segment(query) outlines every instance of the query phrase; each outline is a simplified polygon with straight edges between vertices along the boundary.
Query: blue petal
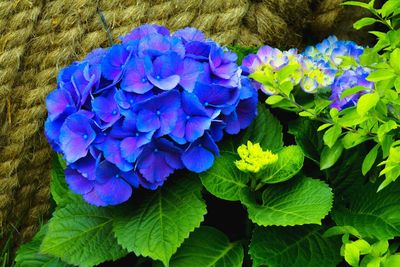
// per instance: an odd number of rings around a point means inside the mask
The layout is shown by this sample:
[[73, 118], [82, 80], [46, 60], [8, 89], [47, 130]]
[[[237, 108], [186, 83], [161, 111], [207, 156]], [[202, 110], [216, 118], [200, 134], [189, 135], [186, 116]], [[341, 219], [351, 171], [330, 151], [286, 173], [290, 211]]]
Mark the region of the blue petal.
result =
[[193, 145], [186, 151], [182, 154], [182, 161], [186, 168], [191, 171], [198, 173], [204, 172], [205, 171], [209, 169], [213, 164], [214, 160], [214, 156], [211, 152], [204, 148], [201, 144], [196, 144], [198, 145]]
[[54, 91], [53, 91], [47, 96], [46, 101], [46, 107], [48, 111], [48, 117], [52, 120], [56, 119], [59, 116], [64, 113], [70, 114], [76, 111], [76, 107], [75, 106], [72, 98], [69, 92], [65, 90], [61, 90], [59, 89]]
[[128, 92], [132, 92], [140, 94], [144, 94], [153, 88], [153, 86], [148, 80], [145, 73], [144, 60], [136, 57], [131, 58], [126, 67], [126, 70], [121, 82], [121, 89]]

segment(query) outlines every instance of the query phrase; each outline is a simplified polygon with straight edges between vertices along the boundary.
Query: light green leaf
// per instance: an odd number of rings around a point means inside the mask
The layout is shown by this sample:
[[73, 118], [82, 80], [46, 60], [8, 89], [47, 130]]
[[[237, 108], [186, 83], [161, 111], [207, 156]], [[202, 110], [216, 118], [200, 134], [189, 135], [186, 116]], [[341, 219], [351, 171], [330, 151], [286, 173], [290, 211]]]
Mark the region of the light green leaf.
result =
[[371, 245], [371, 254], [376, 257], [378, 257], [382, 256], [387, 252], [389, 248], [389, 244], [388, 240], [379, 240], [379, 241]]
[[305, 118], [300, 118], [296, 120], [289, 123], [289, 133], [295, 136], [296, 144], [301, 147], [305, 156], [310, 159], [315, 163], [319, 165], [319, 154], [323, 147], [323, 142], [319, 135], [321, 134], [316, 131], [317, 127], [318, 129], [318, 125], [315, 121], [304, 119]]
[[206, 206], [201, 196], [201, 185], [199, 181], [193, 177], [185, 179], [171, 180], [161, 188], [141, 199], [136, 199], [135, 203], [132, 207], [132, 212], [115, 218], [114, 227], [114, 231], [119, 243], [130, 252], [157, 260], [162, 261], [166, 267], [171, 257], [195, 228], [199, 227], [206, 213]]
[[368, 172], [372, 167], [376, 160], [378, 152], [378, 150], [380, 146], [381, 145], [377, 144], [370, 150], [366, 156], [363, 161], [362, 168], [362, 174], [365, 175], [368, 173]]
[[400, 4], [399, 6], [398, 0], [388, 0], [382, 7], [380, 11], [383, 17], [387, 17], [396, 11], [400, 9]]
[[324, 133], [323, 138], [325, 144], [330, 148], [335, 144], [337, 140], [340, 136], [342, 132], [342, 128], [337, 124], [336, 124], [333, 126]]
[[354, 246], [357, 247], [361, 255], [369, 254], [371, 251], [371, 245], [366, 241], [362, 239], [360, 239], [350, 243]]
[[400, 266], [400, 254], [394, 254], [396, 255], [391, 255], [386, 258], [383, 263], [383, 267], [396, 267]]
[[242, 143], [246, 143], [248, 139], [254, 143], [259, 143], [263, 149], [268, 149], [274, 151], [280, 150], [283, 146], [283, 139], [282, 126], [279, 121], [279, 120], [275, 118], [265, 106], [259, 104], [258, 111], [258, 115], [252, 123], [246, 130], [242, 139]]
[[266, 101], [267, 104], [272, 105], [277, 103], [283, 100], [283, 97], [278, 95], [273, 95], [269, 97], [268, 97]]
[[339, 238], [335, 237], [327, 239], [322, 237], [324, 229], [319, 226], [298, 226], [296, 227], [257, 227], [254, 231], [250, 245], [249, 253], [253, 261], [253, 267], [263, 266], [274, 267], [299, 267], [312, 266], [335, 267], [341, 260], [339, 253], [341, 243]]
[[394, 72], [390, 71], [387, 69], [379, 69], [369, 74], [369, 75], [366, 79], [366, 80], [374, 82], [377, 82], [391, 79], [397, 75]]
[[278, 157], [278, 161], [276, 163], [268, 165], [261, 172], [257, 173], [257, 178], [259, 178], [262, 182], [270, 184], [283, 182], [293, 177], [300, 171], [303, 165], [304, 159], [304, 155], [301, 148], [298, 146], [289, 146], [285, 147], [277, 153]]
[[328, 123], [324, 123], [326, 124], [322, 124], [322, 125], [318, 127], [317, 131], [321, 131], [332, 126], [332, 124]]
[[[391, 52], [390, 57], [390, 64], [393, 69], [399, 74], [400, 74], [400, 63], [399, 65], [400, 59], [400, 48], [397, 48]], [[400, 6], [399, 4], [399, 8], [400, 10]]]
[[83, 203], [82, 197], [74, 193], [69, 189], [67, 184], [65, 180], [65, 176], [64, 172], [65, 164], [60, 158], [57, 154], [53, 154], [52, 157], [51, 181], [50, 190], [51, 188], [51, 194], [58, 207], [63, 207], [68, 204], [77, 203]]
[[81, 266], [93, 266], [105, 261], [118, 259], [128, 254], [123, 248], [118, 245], [117, 241], [112, 233], [112, 227], [113, 217], [110, 209], [102, 208], [83, 203], [81, 204], [70, 204], [58, 210], [53, 214], [53, 218], [49, 222], [48, 231], [40, 248], [41, 253], [53, 255], [59, 257], [65, 262]]
[[366, 9], [370, 9], [370, 7], [367, 3], [356, 1], [345, 1], [347, 2], [343, 2], [342, 5], [355, 6], [361, 7]]
[[342, 143], [344, 147], [344, 148], [349, 149], [362, 143], [368, 139], [365, 135], [359, 132], [347, 132], [342, 139]]
[[320, 166], [320, 170], [328, 169], [334, 165], [340, 157], [343, 151], [343, 146], [341, 140], [339, 140], [330, 148], [325, 146], [322, 151], [321, 155]]
[[379, 126], [377, 133], [378, 138], [379, 142], [383, 142], [384, 136], [385, 135], [390, 132], [390, 131], [398, 128], [398, 126], [396, 122], [392, 120], [390, 120]]
[[21, 246], [17, 252], [15, 260], [15, 267], [64, 267], [71, 266], [63, 262], [57, 257], [52, 256], [39, 253], [39, 248], [45, 235], [47, 231], [48, 225], [43, 225], [40, 230], [33, 238], [31, 241]]
[[308, 224], [321, 224], [321, 220], [328, 214], [332, 206], [333, 195], [328, 185], [319, 180], [302, 177], [287, 182], [271, 185], [266, 188], [262, 194], [262, 203], [258, 204], [254, 198], [254, 195], [249, 192], [243, 192], [241, 201], [247, 208], [250, 219], [255, 223], [262, 226], [268, 226], [272, 225], [283, 226], [288, 226]]
[[373, 24], [379, 20], [373, 19], [375, 18], [366, 17], [364, 18], [363, 18], [357, 21], [353, 24], [353, 27], [357, 30], [358, 30], [366, 26], [372, 25]]
[[370, 88], [367, 88], [363, 86], [355, 86], [351, 88], [349, 88], [344, 90], [340, 96], [340, 99], [343, 99], [349, 96], [359, 92], [362, 91], [366, 90], [370, 90]]
[[238, 169], [234, 163], [235, 161], [240, 159], [237, 153], [226, 151], [220, 151], [220, 157], [215, 158], [214, 164], [209, 170], [205, 172], [200, 174], [201, 181], [207, 190], [212, 194], [219, 198], [226, 200], [235, 201], [240, 199], [240, 193], [243, 188], [246, 188], [250, 178], [250, 174], [243, 172]]
[[238, 242], [230, 243], [228, 238], [221, 232], [212, 227], [202, 226], [194, 231], [173, 256], [170, 262], [170, 267], [242, 267], [244, 255], [243, 246]]
[[378, 93], [367, 93], [369, 94], [362, 95], [359, 99], [357, 105], [357, 111], [359, 115], [363, 116], [371, 109], [375, 107], [378, 102], [380, 98]]
[[353, 243], [349, 243], [344, 245], [344, 257], [346, 262], [351, 266], [357, 267], [360, 259], [360, 252], [358, 248]]
[[379, 240], [385, 240], [390, 239], [400, 235], [400, 185], [395, 183], [376, 193], [378, 185], [376, 184], [368, 183], [364, 185], [357, 184], [348, 188], [353, 193], [348, 195], [346, 199], [333, 210], [333, 218], [337, 225], [346, 225], [354, 227], [364, 239], [371, 238], [375, 238]]
[[353, 227], [349, 226], [334, 226], [330, 228], [323, 234], [323, 237], [330, 237], [338, 235], [349, 234], [354, 235], [352, 236], [360, 237], [360, 235], [357, 230]]
[[394, 83], [395, 88], [397, 93], [400, 93], [400, 76], [398, 77], [397, 77]]
[[350, 127], [360, 124], [366, 120], [367, 120], [367, 117], [365, 116], [360, 116], [357, 111], [355, 107], [353, 108], [347, 108], [341, 111], [341, 115], [342, 115], [337, 121], [338, 124], [343, 127]]

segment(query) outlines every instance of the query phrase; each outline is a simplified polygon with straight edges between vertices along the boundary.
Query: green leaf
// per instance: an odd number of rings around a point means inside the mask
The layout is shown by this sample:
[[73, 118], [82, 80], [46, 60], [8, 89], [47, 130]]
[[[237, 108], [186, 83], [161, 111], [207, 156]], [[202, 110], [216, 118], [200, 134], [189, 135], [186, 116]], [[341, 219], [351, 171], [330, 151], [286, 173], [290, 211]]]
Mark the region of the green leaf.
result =
[[379, 240], [379, 241], [371, 245], [371, 254], [376, 257], [379, 257], [383, 255], [388, 251], [389, 247], [389, 242], [386, 240]]
[[377, 134], [379, 142], [381, 142], [382, 143], [384, 139], [384, 136], [391, 131], [398, 128], [398, 126], [396, 122], [392, 120], [390, 120], [381, 125], [380, 126], [378, 129]]
[[161, 188], [149, 195], [136, 201], [132, 208], [132, 212], [115, 218], [114, 227], [115, 235], [118, 239], [118, 243], [130, 252], [157, 260], [162, 261], [166, 267], [171, 257], [195, 228], [199, 227], [206, 213], [206, 206], [201, 196], [201, 183], [192, 177], [187, 179], [171, 180]]
[[110, 209], [102, 208], [83, 203], [81, 204], [70, 204], [56, 211], [49, 223], [48, 231], [41, 246], [40, 251], [42, 253], [53, 255], [59, 257], [65, 262], [81, 266], [91, 266], [96, 265], [105, 261], [118, 259], [128, 254], [123, 248], [119, 246], [116, 239], [112, 233], [112, 227], [113, 217]]
[[43, 225], [40, 230], [33, 238], [31, 241], [21, 246], [17, 253], [15, 260], [15, 267], [64, 267], [71, 266], [63, 262], [57, 257], [52, 256], [39, 253], [39, 248], [46, 233], [49, 225]]
[[[400, 73], [400, 63], [399, 65], [400, 59], [400, 48], [397, 48], [391, 52], [390, 57], [390, 64], [393, 69], [398, 73]], [[400, 6], [399, 7], [400, 9]]]
[[362, 168], [362, 174], [365, 175], [368, 173], [368, 172], [372, 167], [376, 160], [378, 152], [378, 150], [380, 146], [381, 145], [377, 144], [370, 150], [366, 156], [363, 161]]
[[334, 125], [334, 126], [327, 130], [324, 134], [323, 139], [325, 144], [330, 148], [335, 144], [337, 140], [340, 136], [342, 132], [342, 128], [337, 124]]
[[347, 2], [343, 2], [342, 5], [355, 6], [361, 7], [366, 9], [370, 9], [370, 6], [366, 3], [361, 2], [357, 1], [345, 1]]
[[343, 151], [343, 146], [341, 140], [339, 140], [330, 148], [325, 146], [322, 151], [321, 155], [320, 166], [320, 170], [328, 169], [334, 165], [340, 157]]
[[345, 89], [340, 96], [340, 99], [343, 99], [347, 97], [357, 93], [361, 91], [368, 90], [370, 90], [370, 88], [367, 88], [363, 86], [355, 86], [348, 89]]
[[209, 170], [205, 172], [200, 174], [201, 181], [205, 187], [209, 192], [217, 197], [222, 199], [231, 201], [235, 201], [240, 199], [240, 193], [243, 188], [246, 188], [250, 178], [249, 174], [239, 170], [234, 163], [239, 157], [237, 153], [226, 151], [220, 151], [220, 157], [215, 158], [214, 164]]
[[353, 108], [347, 108], [340, 112], [342, 116], [338, 119], [337, 123], [341, 126], [344, 127], [351, 127], [360, 124], [366, 120], [367, 120], [367, 117], [365, 116], [360, 116], [355, 107]]
[[319, 165], [319, 161], [320, 151], [322, 150], [323, 146], [322, 138], [319, 137], [320, 133], [317, 132], [318, 124], [314, 121], [309, 120], [302, 118], [296, 120], [289, 123], [289, 128], [288, 132], [295, 136], [295, 140], [297, 145], [301, 147], [305, 156], [310, 159], [314, 162]]
[[400, 4], [399, 6], [398, 0], [388, 0], [382, 7], [380, 11], [382, 16], [385, 17], [387, 17], [393, 13], [397, 10], [400, 9]]
[[221, 232], [212, 227], [202, 226], [194, 231], [173, 256], [171, 259], [169, 266], [172, 267], [229, 267], [242, 267], [244, 255], [243, 246], [238, 242], [230, 243], [228, 238]]
[[58, 207], [63, 207], [68, 204], [77, 203], [83, 203], [81, 196], [74, 193], [69, 189], [67, 184], [65, 180], [65, 176], [64, 172], [65, 164], [55, 152], [52, 156], [51, 182], [50, 188], [52, 197], [56, 203]]
[[344, 148], [349, 149], [362, 143], [368, 139], [365, 135], [359, 132], [347, 132], [342, 139], [342, 143], [344, 147]]
[[258, 115], [251, 125], [246, 130], [242, 139], [242, 143], [246, 143], [248, 139], [254, 143], [259, 143], [263, 149], [268, 149], [274, 151], [280, 150], [283, 146], [283, 139], [282, 126], [279, 121], [279, 120], [275, 118], [265, 106], [259, 104], [258, 111]]
[[387, 69], [380, 69], [375, 71], [370, 74], [369, 75], [366, 79], [366, 80], [374, 82], [377, 82], [385, 80], [391, 79], [397, 75], [395, 73], [390, 71]]
[[265, 169], [258, 173], [257, 172], [257, 176], [262, 182], [270, 184], [279, 183], [288, 180], [298, 173], [301, 169], [303, 165], [304, 159], [304, 155], [301, 148], [298, 146], [289, 146], [285, 147], [277, 153], [278, 157], [278, 161], [273, 164], [267, 165]]
[[373, 24], [379, 20], [373, 19], [375, 18], [366, 17], [364, 18], [363, 18], [357, 21], [353, 24], [353, 27], [357, 30], [358, 30], [366, 26], [372, 25]]
[[266, 101], [267, 104], [272, 105], [277, 103], [283, 100], [283, 97], [278, 95], [273, 95], [269, 97], [268, 97]]
[[375, 107], [378, 102], [380, 98], [378, 93], [367, 93], [369, 94], [365, 94], [360, 97], [357, 104], [357, 111], [359, 115], [363, 116], [371, 109]]
[[294, 267], [315, 266], [332, 267], [336, 266], [341, 260], [339, 253], [341, 244], [340, 239], [336, 237], [327, 239], [322, 237], [324, 229], [319, 226], [303, 226], [299, 227], [257, 227], [254, 231], [250, 245], [249, 252], [253, 261], [253, 266], [284, 267], [282, 266]]
[[395, 81], [394, 84], [395, 88], [397, 93], [400, 93], [400, 76], [398, 76]]
[[322, 219], [328, 214], [332, 206], [333, 195], [328, 185], [319, 180], [302, 177], [287, 182], [271, 185], [266, 188], [262, 194], [262, 203], [258, 204], [251, 192], [243, 192], [241, 201], [247, 208], [250, 219], [255, 223], [262, 226], [268, 226], [272, 225], [283, 226], [288, 226], [308, 224], [320, 224]]
[[396, 255], [391, 255], [389, 256], [384, 260], [383, 267], [396, 267], [400, 266], [400, 254], [394, 254]]
[[352, 236], [360, 237], [360, 235], [357, 230], [353, 227], [349, 226], [334, 226], [330, 228], [325, 232], [324, 231], [323, 237], [330, 237], [338, 235], [349, 234], [354, 235]]
[[351, 226], [358, 230], [358, 231], [363, 238], [375, 238], [379, 240], [391, 239], [400, 235], [400, 185], [395, 183], [379, 192], [376, 192], [378, 187], [376, 184], [368, 183], [364, 185], [358, 184], [350, 187], [349, 189], [352, 193], [333, 209], [333, 218], [337, 225], [346, 225]]

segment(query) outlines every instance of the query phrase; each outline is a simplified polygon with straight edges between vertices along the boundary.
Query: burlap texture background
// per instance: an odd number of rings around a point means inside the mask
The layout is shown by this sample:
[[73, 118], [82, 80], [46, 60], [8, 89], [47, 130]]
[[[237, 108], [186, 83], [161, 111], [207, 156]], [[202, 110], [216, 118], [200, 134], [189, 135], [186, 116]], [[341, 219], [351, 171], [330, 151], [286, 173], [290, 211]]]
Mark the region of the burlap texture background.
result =
[[[81, 58], [95, 47], [109, 47], [107, 36], [96, 10], [97, 0], [0, 0], [0, 227], [4, 237], [0, 241], [0, 248], [4, 243], [9, 232], [14, 232], [14, 245], [27, 240], [37, 231], [38, 223], [46, 214], [49, 208], [49, 195], [50, 149], [43, 134], [43, 124], [46, 116], [45, 97], [56, 85], [56, 76], [59, 69]], [[205, 32], [207, 36], [223, 44], [238, 44], [246, 46], [257, 46], [268, 44], [283, 48], [290, 47], [301, 47], [304, 43], [306, 32], [316, 33], [322, 37], [331, 31], [332, 26], [340, 13], [340, 0], [160, 0], [117, 0], [115, 1], [100, 1], [100, 7], [109, 25], [115, 42], [119, 36], [144, 23], [155, 23], [164, 25], [173, 30], [189, 26], [194, 26]], [[348, 21], [344, 28], [351, 28], [352, 21]]]

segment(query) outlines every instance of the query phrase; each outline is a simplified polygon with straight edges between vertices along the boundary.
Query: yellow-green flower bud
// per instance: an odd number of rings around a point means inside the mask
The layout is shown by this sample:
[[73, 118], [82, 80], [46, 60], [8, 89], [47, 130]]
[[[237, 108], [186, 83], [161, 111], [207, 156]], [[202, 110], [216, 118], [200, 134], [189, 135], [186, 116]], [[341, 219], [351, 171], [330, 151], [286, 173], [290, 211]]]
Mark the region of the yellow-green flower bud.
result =
[[266, 167], [267, 165], [275, 163], [278, 159], [278, 155], [274, 154], [270, 150], [263, 151], [261, 147], [258, 143], [254, 144], [249, 140], [246, 145], [244, 144], [238, 147], [237, 151], [241, 159], [235, 162], [236, 167], [240, 170], [245, 172], [249, 172], [256, 173]]

